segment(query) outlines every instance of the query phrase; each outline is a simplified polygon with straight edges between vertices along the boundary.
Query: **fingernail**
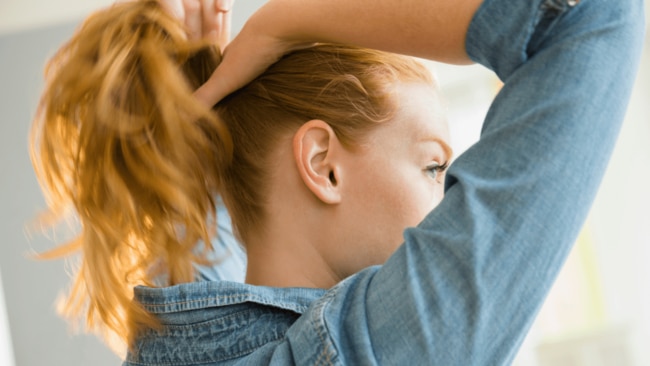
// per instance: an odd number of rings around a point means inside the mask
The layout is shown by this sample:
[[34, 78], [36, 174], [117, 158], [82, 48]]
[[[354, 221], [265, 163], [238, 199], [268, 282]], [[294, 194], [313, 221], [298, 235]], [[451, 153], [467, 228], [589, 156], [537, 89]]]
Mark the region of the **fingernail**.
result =
[[230, 11], [232, 7], [234, 1], [232, 0], [217, 0], [215, 3], [217, 10], [217, 11], [226, 12]]

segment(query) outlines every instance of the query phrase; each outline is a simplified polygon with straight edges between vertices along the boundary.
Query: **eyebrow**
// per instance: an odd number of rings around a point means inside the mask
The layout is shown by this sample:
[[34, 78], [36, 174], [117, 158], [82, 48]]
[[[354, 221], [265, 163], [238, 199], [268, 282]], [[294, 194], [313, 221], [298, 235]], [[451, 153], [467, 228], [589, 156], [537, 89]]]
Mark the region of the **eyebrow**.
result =
[[444, 152], [449, 158], [450, 160], [453, 156], [453, 150], [449, 144], [448, 144], [442, 139], [438, 137], [430, 136], [425, 136], [418, 139], [417, 142], [421, 144], [433, 142], [441, 146]]

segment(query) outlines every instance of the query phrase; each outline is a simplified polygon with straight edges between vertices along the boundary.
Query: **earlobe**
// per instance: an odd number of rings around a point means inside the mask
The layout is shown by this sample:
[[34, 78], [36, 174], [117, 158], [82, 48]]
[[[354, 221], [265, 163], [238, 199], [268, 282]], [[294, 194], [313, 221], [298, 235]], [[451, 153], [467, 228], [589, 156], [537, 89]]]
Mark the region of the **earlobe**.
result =
[[302, 125], [293, 136], [293, 151], [297, 169], [306, 187], [321, 201], [328, 204], [338, 204], [341, 199], [339, 186], [340, 176], [340, 169], [337, 159], [337, 152], [340, 147], [340, 142], [330, 125], [321, 120], [311, 120]]

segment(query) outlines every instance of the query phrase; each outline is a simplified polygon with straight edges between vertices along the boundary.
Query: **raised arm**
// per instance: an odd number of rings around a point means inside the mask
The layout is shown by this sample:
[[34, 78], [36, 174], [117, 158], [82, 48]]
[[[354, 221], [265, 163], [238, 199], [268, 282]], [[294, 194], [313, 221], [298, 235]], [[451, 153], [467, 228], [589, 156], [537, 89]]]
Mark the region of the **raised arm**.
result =
[[405, 230], [405, 243], [382, 267], [368, 269], [336, 286], [290, 329], [287, 343], [297, 364], [317, 364], [325, 359], [332, 364], [370, 364], [503, 365], [511, 362], [582, 226], [603, 175], [621, 125], [640, 58], [644, 28], [642, 0], [535, 0], [529, 1], [485, 0], [473, 19], [466, 37], [469, 57], [497, 72], [505, 83], [487, 115], [480, 141], [457, 159], [449, 169], [445, 199], [418, 227]]
[[349, 44], [459, 64], [471, 62], [464, 48], [467, 26], [482, 0], [406, 0], [402, 1], [384, 0], [270, 0], [252, 16], [227, 49], [222, 63], [207, 83], [197, 91], [196, 96], [211, 106], [231, 92], [241, 87], [261, 73], [286, 52], [314, 42], [325, 42]]
[[344, 42], [452, 62], [474, 60], [495, 71], [505, 83], [487, 115], [480, 141], [457, 159], [449, 170], [445, 200], [417, 227], [405, 231], [405, 244], [381, 267], [367, 269], [334, 287], [294, 324], [280, 343], [265, 350], [282, 361], [289, 355], [296, 364], [384, 364], [499, 365], [511, 362], [569, 251], [592, 203], [621, 126], [640, 57], [643, 35], [643, 0], [548, 0], [420, 1], [272, 0], [255, 15], [229, 47], [222, 65], [198, 95], [211, 104], [245, 83], [288, 50], [315, 41]]

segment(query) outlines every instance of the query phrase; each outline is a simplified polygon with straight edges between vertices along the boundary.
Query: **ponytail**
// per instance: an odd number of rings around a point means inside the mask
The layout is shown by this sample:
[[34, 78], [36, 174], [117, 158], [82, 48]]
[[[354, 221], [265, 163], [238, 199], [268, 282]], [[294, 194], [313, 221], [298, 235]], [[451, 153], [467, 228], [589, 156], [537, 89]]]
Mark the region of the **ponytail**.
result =
[[156, 0], [142, 0], [116, 4], [89, 17], [73, 36], [48, 63], [46, 70], [46, 84], [31, 131], [31, 153], [33, 164], [53, 217], [62, 218], [66, 212], [74, 212], [82, 226], [79, 235], [67, 244], [40, 257], [47, 258], [80, 252], [80, 266], [62, 310], [64, 315], [73, 319], [84, 318], [89, 329], [130, 344], [144, 326], [156, 327], [156, 319], [132, 301], [134, 285], [151, 285], [164, 274], [170, 285], [193, 281], [193, 263], [202, 263], [204, 256], [194, 248], [201, 238], [209, 251], [211, 235], [215, 232], [215, 198], [220, 189], [220, 172], [231, 159], [232, 145], [228, 131], [211, 110], [205, 107], [192, 96], [192, 92], [208, 78], [219, 62], [219, 54], [215, 47], [189, 42], [181, 25], [164, 11]]

